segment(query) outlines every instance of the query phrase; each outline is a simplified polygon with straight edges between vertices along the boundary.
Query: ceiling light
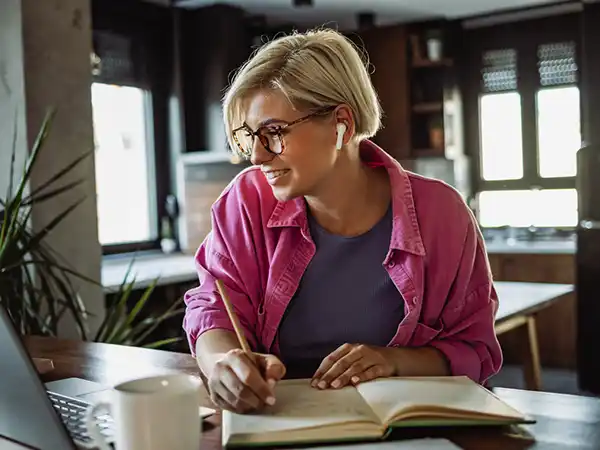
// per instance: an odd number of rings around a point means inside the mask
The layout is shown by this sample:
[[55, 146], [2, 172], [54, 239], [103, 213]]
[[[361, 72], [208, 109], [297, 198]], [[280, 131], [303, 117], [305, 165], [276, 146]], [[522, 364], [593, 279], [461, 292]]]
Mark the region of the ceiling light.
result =
[[297, 8], [304, 7], [312, 7], [313, 5], [313, 0], [293, 0], [293, 6]]
[[374, 27], [375, 25], [375, 14], [372, 12], [359, 12], [356, 17], [358, 28], [362, 30]]

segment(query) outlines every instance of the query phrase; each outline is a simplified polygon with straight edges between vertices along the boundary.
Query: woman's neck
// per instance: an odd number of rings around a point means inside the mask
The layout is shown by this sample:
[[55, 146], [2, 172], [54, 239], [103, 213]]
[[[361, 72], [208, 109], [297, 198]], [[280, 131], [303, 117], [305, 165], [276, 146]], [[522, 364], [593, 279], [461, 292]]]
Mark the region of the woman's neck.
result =
[[391, 196], [391, 190], [386, 169], [376, 169], [368, 167], [361, 162], [357, 147], [354, 152], [349, 149], [346, 154], [340, 157], [331, 173], [320, 185], [314, 195], [305, 196], [313, 218], [330, 233], [347, 236], [357, 236], [369, 230], [381, 219], [388, 209]]

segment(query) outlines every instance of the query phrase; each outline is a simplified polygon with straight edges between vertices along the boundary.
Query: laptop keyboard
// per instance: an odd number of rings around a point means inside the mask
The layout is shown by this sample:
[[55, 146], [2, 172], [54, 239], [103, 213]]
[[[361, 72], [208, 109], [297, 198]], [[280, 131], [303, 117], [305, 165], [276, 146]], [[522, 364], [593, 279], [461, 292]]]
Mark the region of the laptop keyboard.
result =
[[[87, 431], [85, 420], [85, 414], [90, 405], [86, 402], [57, 394], [52, 392], [47, 393], [54, 407], [62, 419], [67, 429], [74, 440], [87, 444], [90, 444], [92, 440]], [[110, 416], [105, 414], [96, 417], [96, 421], [99, 431], [109, 442], [113, 442], [113, 421]]]

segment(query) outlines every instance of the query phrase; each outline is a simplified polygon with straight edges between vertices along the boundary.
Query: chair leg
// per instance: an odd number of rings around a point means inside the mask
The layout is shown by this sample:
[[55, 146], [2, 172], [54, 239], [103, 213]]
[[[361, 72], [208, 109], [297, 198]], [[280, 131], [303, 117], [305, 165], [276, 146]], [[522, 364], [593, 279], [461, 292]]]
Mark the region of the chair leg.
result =
[[538, 344], [536, 323], [535, 316], [529, 316], [525, 325], [520, 328], [523, 338], [523, 361], [525, 384], [526, 389], [531, 390], [541, 390], [541, 367]]

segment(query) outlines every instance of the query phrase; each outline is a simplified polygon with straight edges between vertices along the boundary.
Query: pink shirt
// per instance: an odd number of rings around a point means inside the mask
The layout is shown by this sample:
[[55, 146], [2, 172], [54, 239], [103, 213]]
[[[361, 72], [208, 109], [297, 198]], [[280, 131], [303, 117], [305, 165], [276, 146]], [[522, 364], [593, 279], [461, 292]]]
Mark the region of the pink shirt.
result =
[[[495, 333], [494, 322], [498, 302], [483, 240], [475, 219], [458, 192], [443, 182], [427, 178], [405, 171], [398, 162], [370, 141], [364, 140], [360, 148], [363, 161], [371, 166], [384, 166], [388, 172], [392, 188], [393, 229], [388, 253], [383, 263], [405, 302], [405, 316], [388, 346], [414, 347], [431, 346], [441, 351], [448, 359], [453, 375], [466, 375], [481, 384], [498, 371], [502, 363], [502, 353]], [[282, 203], [274, 197], [271, 188], [257, 166], [243, 171], [232, 181], [212, 207], [212, 230], [200, 247], [195, 258], [200, 282], [198, 287], [186, 292], [185, 299], [187, 307], [183, 325], [193, 354], [197, 337], [211, 329], [233, 329], [215, 285], [215, 278], [223, 281], [251, 346], [256, 351], [278, 354], [276, 335], [281, 320], [315, 251], [309, 232], [303, 197]]]

